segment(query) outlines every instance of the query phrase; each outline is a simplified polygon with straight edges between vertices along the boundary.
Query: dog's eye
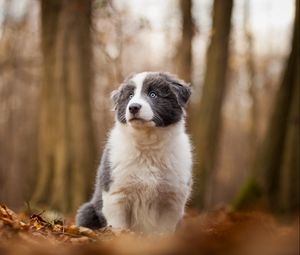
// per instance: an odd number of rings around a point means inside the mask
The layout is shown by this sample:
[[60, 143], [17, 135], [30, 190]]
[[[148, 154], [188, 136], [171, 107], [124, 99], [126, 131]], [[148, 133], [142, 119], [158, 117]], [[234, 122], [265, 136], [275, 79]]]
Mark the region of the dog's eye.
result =
[[154, 98], [158, 97], [156, 96], [158, 95], [154, 92], [153, 91], [149, 92], [149, 97]]
[[133, 93], [130, 93], [128, 98], [131, 99], [133, 97]]

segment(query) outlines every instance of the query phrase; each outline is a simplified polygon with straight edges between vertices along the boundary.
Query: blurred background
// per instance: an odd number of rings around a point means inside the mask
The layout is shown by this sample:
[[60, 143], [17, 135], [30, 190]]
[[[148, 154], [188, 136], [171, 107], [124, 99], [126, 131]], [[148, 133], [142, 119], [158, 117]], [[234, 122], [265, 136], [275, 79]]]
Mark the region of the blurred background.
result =
[[89, 198], [93, 190], [95, 174], [101, 155], [107, 132], [113, 123], [113, 116], [110, 92], [119, 85], [126, 76], [133, 72], [147, 71], [166, 71], [174, 73], [191, 84], [194, 92], [188, 109], [187, 128], [194, 144], [194, 191], [189, 206], [201, 210], [208, 210], [229, 206], [234, 210], [259, 208], [288, 218], [299, 214], [299, 207], [299, 0], [130, 0], [0, 0], [0, 202], [18, 210], [28, 207], [44, 207], [66, 213], [74, 213], [78, 206]]

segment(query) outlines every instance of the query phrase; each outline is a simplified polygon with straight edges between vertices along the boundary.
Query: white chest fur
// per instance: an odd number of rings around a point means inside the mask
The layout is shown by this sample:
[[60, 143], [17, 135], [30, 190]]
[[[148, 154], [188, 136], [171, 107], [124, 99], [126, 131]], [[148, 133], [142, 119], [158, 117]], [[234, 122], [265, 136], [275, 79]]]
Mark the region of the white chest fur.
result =
[[132, 127], [116, 123], [109, 136], [108, 144], [112, 183], [109, 191], [103, 193], [103, 213], [107, 220], [108, 224], [114, 227], [126, 228], [130, 228], [136, 231], [149, 232], [165, 232], [174, 231], [176, 225], [183, 215], [185, 204], [190, 194], [192, 161], [190, 140], [184, 131], [184, 122], [182, 121], [174, 125], [166, 128], [133, 129]]

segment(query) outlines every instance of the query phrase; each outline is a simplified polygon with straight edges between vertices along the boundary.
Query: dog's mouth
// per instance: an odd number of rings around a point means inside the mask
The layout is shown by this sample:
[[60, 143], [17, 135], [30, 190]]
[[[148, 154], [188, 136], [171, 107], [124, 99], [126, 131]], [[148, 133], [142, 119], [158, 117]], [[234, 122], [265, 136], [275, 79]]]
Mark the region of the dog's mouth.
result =
[[137, 117], [133, 117], [129, 119], [129, 122], [133, 122], [137, 121], [142, 122], [147, 122], [147, 120]]
[[152, 120], [148, 120], [141, 118], [137, 117], [133, 117], [128, 120], [128, 122], [132, 127], [137, 128], [154, 127], [155, 125], [153, 121]]

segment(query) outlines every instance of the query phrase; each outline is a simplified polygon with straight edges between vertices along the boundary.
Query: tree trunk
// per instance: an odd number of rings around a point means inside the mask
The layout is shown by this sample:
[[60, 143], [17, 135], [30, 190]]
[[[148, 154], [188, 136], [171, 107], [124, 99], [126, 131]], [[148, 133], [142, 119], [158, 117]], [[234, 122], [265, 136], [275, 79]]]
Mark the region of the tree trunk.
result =
[[196, 154], [195, 179], [194, 196], [193, 200], [196, 207], [200, 209], [204, 207], [205, 203], [205, 198], [210, 181], [209, 178], [214, 170], [216, 159], [219, 139], [219, 135], [221, 130], [221, 109], [224, 97], [226, 85], [226, 78], [228, 58], [228, 49], [231, 25], [231, 17], [233, 4], [233, 0], [215, 0], [213, 8], [213, 23], [211, 41], [207, 53], [206, 72], [201, 100], [198, 111], [196, 114], [197, 122], [194, 127], [194, 140], [196, 147]]
[[[287, 212], [291, 212], [299, 210], [299, 72], [299, 32], [299, 1], [296, 0], [296, 11], [291, 52], [288, 59], [282, 82], [278, 90], [274, 104], [273, 110], [265, 136], [257, 155], [253, 169], [254, 174], [252, 184], [259, 185], [268, 201], [269, 206], [273, 209], [277, 211], [281, 210]], [[248, 189], [248, 193], [241, 195], [235, 205], [236, 209], [242, 207], [249, 203], [245, 197], [250, 197], [251, 189]]]
[[[293, 91], [293, 96], [292, 103], [289, 115], [288, 122], [287, 132], [284, 146], [285, 150], [283, 156], [283, 160], [281, 168], [281, 172], [279, 182], [279, 191], [278, 204], [278, 209], [284, 213], [291, 213], [299, 211], [299, 178], [300, 180], [299, 171], [300, 167], [299, 160], [300, 151], [299, 148], [300, 144], [299, 135], [299, 96], [300, 92], [299, 88], [300, 80], [300, 75], [299, 64], [294, 67], [299, 70], [295, 71], [297, 76], [295, 82], [295, 88]], [[298, 54], [298, 63], [300, 63]]]
[[271, 205], [275, 205], [279, 203], [277, 201], [279, 189], [279, 181], [282, 162], [285, 148], [285, 141], [287, 137], [288, 123], [288, 118], [291, 107], [291, 104], [293, 95], [296, 91], [296, 65], [297, 51], [296, 47], [299, 47], [296, 36], [298, 25], [298, 8], [295, 23], [293, 39], [292, 48], [287, 64], [282, 83], [277, 93], [274, 107], [265, 138], [262, 145], [261, 152], [259, 153], [255, 168], [256, 173], [265, 173], [262, 177], [262, 186], [266, 188], [266, 193]]
[[44, 61], [44, 81], [41, 94], [40, 129], [39, 161], [40, 171], [35, 192], [33, 196], [33, 203], [45, 203], [54, 208], [65, 211], [74, 209], [85, 200], [92, 189], [92, 180], [95, 164], [95, 147], [94, 143], [90, 101], [90, 93], [92, 84], [91, 67], [91, 41], [90, 30], [91, 8], [92, 1], [80, 0], [69, 1], [65, 0], [41, 0], [42, 45]]
[[300, 7], [299, 0], [296, 0], [296, 11], [294, 29], [292, 48], [290, 59], [290, 64], [287, 68], [293, 69], [289, 72], [287, 70], [286, 75], [291, 75], [291, 78], [286, 78], [286, 82], [290, 82], [292, 87], [291, 102], [289, 103], [290, 107], [288, 115], [283, 154], [278, 183], [278, 197], [272, 201], [276, 208], [277, 209], [284, 213], [290, 213], [299, 212], [299, 207], [300, 203], [299, 198], [299, 177], [300, 165], [299, 161], [300, 154], [299, 145], [300, 147], [299, 128], [300, 117], [299, 113], [300, 79], [300, 60], [299, 23]]
[[180, 40], [177, 49], [177, 53], [175, 58], [176, 66], [176, 72], [179, 77], [187, 82], [191, 82], [192, 72], [192, 43], [194, 31], [194, 24], [192, 16], [192, 0], [180, 0], [180, 9], [182, 20], [182, 32]]

